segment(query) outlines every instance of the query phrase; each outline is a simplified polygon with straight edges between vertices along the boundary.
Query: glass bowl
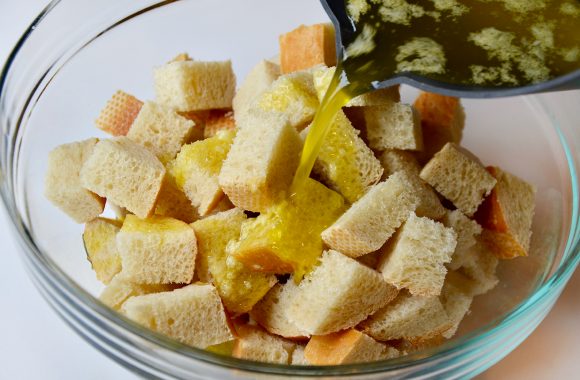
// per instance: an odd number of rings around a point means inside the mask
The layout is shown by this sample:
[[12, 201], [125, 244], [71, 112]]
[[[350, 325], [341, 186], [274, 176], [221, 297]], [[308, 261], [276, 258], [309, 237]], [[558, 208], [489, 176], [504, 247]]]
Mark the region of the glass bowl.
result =
[[[294, 375], [375, 379], [391, 376], [400, 378], [429, 376], [451, 378], [475, 376], [501, 359], [522, 342], [546, 316], [579, 262], [578, 239], [578, 180], [576, 169], [579, 163], [580, 126], [577, 118], [580, 92], [570, 92], [491, 100], [466, 100], [467, 125], [463, 143], [487, 164], [499, 165], [538, 186], [537, 205], [530, 257], [502, 262], [498, 270], [500, 285], [488, 295], [477, 298], [457, 337], [440, 346], [388, 361], [344, 366], [296, 367], [258, 363], [221, 356], [187, 346], [145, 329], [104, 306], [96, 297], [101, 289], [85, 257], [81, 239], [82, 228], [50, 204], [43, 195], [47, 153], [57, 145], [94, 136], [103, 136], [92, 123], [107, 99], [119, 88], [145, 99], [154, 99], [151, 70], [184, 50], [199, 60], [232, 59], [238, 78], [242, 78], [257, 61], [277, 54], [278, 35], [299, 25], [328, 20], [317, 0], [259, 0], [245, 1], [207, 0], [173, 1], [134, 0], [53, 1], [25, 33], [10, 57], [0, 79], [0, 126], [2, 131], [0, 176], [1, 194], [20, 244], [20, 251], [33, 281], [57, 313], [76, 331], [100, 351], [145, 377], [196, 379], [207, 378], [283, 378]], [[403, 98], [411, 102], [417, 91], [404, 87]]]

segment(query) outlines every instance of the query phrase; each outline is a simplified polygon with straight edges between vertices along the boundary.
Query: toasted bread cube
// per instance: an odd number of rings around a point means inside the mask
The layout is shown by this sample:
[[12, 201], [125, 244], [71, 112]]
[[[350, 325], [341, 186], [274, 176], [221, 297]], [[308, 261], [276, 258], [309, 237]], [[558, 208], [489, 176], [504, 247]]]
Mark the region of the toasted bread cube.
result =
[[452, 257], [452, 261], [448, 264], [448, 268], [452, 270], [456, 270], [462, 266], [469, 258], [473, 247], [477, 241], [477, 237], [482, 233], [482, 227], [475, 221], [468, 218], [459, 210], [451, 211], [447, 210], [441, 222], [447, 227], [453, 228], [457, 235], [457, 245]]
[[374, 186], [361, 198], [352, 205], [349, 210], [345, 213], [331, 226], [322, 232], [322, 238], [329, 247], [349, 256], [355, 258], [377, 250], [382, 247], [385, 243], [415, 209], [418, 203], [418, 198], [413, 190], [412, 185], [402, 173], [396, 173], [385, 181]]
[[334, 27], [329, 23], [324, 23], [307, 26], [302, 25], [290, 32], [282, 35], [279, 37], [281, 69], [284, 74], [306, 69], [322, 64], [329, 66], [333, 66], [337, 63]]
[[291, 364], [292, 354], [296, 346], [296, 344], [279, 337], [269, 334], [258, 327], [247, 325], [237, 325], [236, 330], [238, 336], [234, 344], [232, 356], [237, 358], [262, 362], [282, 364]]
[[121, 271], [121, 259], [118, 252], [116, 242], [116, 236], [121, 226], [120, 221], [103, 218], [96, 218], [86, 224], [83, 236], [84, 246], [89, 260], [98, 280], [105, 284], [109, 284], [115, 275]]
[[398, 351], [394, 348], [378, 342], [367, 335], [354, 329], [350, 329], [330, 334], [312, 337], [305, 348], [305, 357], [308, 362], [313, 365], [333, 365], [359, 363], [376, 361], [394, 358], [400, 355]]
[[171, 283], [184, 284], [190, 283], [193, 277], [197, 247], [196, 237], [193, 230], [188, 224], [173, 218], [154, 216], [147, 219], [140, 219], [133, 215], [127, 215], [122, 227], [117, 236], [117, 245], [122, 261], [122, 275], [130, 281], [143, 284], [167, 284]]
[[210, 109], [231, 108], [236, 86], [236, 80], [230, 60], [217, 62], [185, 61], [172, 62], [155, 69], [154, 74], [156, 98], [159, 103], [175, 109], [181, 112], [205, 110]]
[[[491, 290], [497, 285], [499, 281], [496, 275], [496, 271], [499, 261], [496, 255], [490, 251], [487, 245], [483, 243], [484, 238], [482, 236], [470, 250], [469, 254], [464, 257], [461, 268], [458, 270], [473, 281], [472, 290], [471, 288], [473, 296], [484, 294]], [[482, 234], [483, 236], [489, 230], [483, 230]]]
[[203, 133], [204, 138], [214, 137], [218, 132], [223, 131], [231, 131], [236, 129], [236, 124], [233, 112], [230, 110], [211, 110], [205, 122]]
[[307, 178], [302, 189], [294, 196], [286, 199], [253, 219], [249, 219], [243, 224], [239, 241], [227, 247], [237, 259], [253, 270], [271, 273], [294, 273], [295, 280], [299, 281], [317, 262], [323, 251], [321, 232], [334, 222], [344, 212], [344, 201], [341, 196], [314, 180]]
[[233, 102], [233, 108], [236, 120], [239, 120], [247, 112], [254, 100], [264, 93], [281, 74], [280, 65], [266, 60], [262, 60], [251, 70], [236, 93]]
[[301, 71], [281, 76], [275, 80], [270, 87], [259, 95], [251, 104], [245, 113], [236, 118], [239, 129], [243, 129], [248, 125], [252, 125], [255, 121], [253, 117], [244, 117], [253, 115], [251, 114], [277, 113], [287, 120], [290, 125], [300, 131], [306, 127], [313, 119], [316, 112], [319, 106], [319, 102], [314, 89], [312, 74], [310, 71]]
[[198, 211], [201, 216], [207, 215], [219, 202], [223, 197], [223, 192], [218, 182], [218, 176], [222, 168], [222, 165], [230, 149], [235, 133], [234, 131], [224, 131], [213, 137], [207, 139], [183, 146], [174, 161], [169, 164], [169, 173], [174, 176], [178, 188], [185, 193], [194, 206], [198, 208]]
[[148, 101], [142, 107], [127, 135], [132, 140], [147, 148], [157, 156], [161, 162], [166, 163], [174, 158], [181, 148], [181, 146], [189, 140], [195, 123], [183, 117], [176, 113], [173, 109]]
[[384, 306], [396, 297], [397, 289], [384, 281], [379, 273], [338, 252], [330, 250], [325, 252], [318, 266], [302, 280], [288, 310], [288, 318], [300, 329], [312, 335], [324, 335], [353, 327]]
[[375, 150], [382, 151], [386, 149], [422, 150], [423, 146], [423, 140], [419, 114], [409, 105], [401, 103], [393, 103], [386, 106], [363, 107], [366, 129], [366, 136], [370, 148]]
[[89, 158], [93, 152], [98, 140], [94, 138], [78, 142], [60, 145], [51, 151], [48, 158], [48, 166], [45, 181], [45, 196], [56, 206], [78, 223], [85, 223], [97, 217], [103, 212], [105, 204], [105, 199], [86, 189], [80, 177], [81, 168]]
[[112, 97], [107, 103], [105, 107], [100, 113], [95, 123], [98, 128], [114, 136], [125, 136], [129, 131], [133, 123], [140, 111], [143, 105], [143, 102], [131, 95], [119, 90]]
[[468, 278], [457, 272], [449, 272], [446, 278], [440, 299], [448, 315], [452, 325], [449, 329], [441, 334], [448, 340], [454, 336], [461, 322], [468, 313], [473, 299], [471, 288], [472, 288], [472, 281]]
[[293, 298], [296, 294], [298, 287], [291, 278], [284, 285], [276, 284], [254, 307], [250, 312], [250, 316], [267, 331], [273, 334], [288, 338], [297, 339], [307, 337], [307, 333], [301, 330], [289, 320], [287, 313], [292, 302]]
[[191, 223], [199, 219], [200, 217], [196, 209], [192, 204], [188, 197], [179, 189], [173, 176], [168, 172], [165, 177], [161, 190], [158, 197], [154, 214], [156, 215], [169, 217], [180, 220], [187, 223]]
[[332, 189], [342, 194], [349, 203], [354, 203], [360, 198], [375, 184], [380, 180], [383, 170], [378, 160], [372, 151], [359, 136], [360, 132], [353, 127], [343, 111], [339, 111], [336, 116], [325, 139], [313, 168], [313, 173]]
[[490, 194], [497, 181], [492, 175], [488, 173], [476, 157], [470, 152], [452, 143], [448, 143], [427, 163], [420, 173], [420, 177], [436, 189], [442, 195], [449, 200], [468, 217], [474, 216], [473, 215], [486, 196]]
[[405, 339], [415, 344], [433, 339], [451, 328], [452, 324], [439, 298], [435, 296], [424, 297], [422, 296], [413, 296], [406, 292], [401, 292], [396, 299], [372, 315], [360, 325], [362, 331], [379, 341], [385, 341], [399, 339]]
[[122, 275], [116, 275], [100, 294], [99, 298], [101, 302], [113, 309], [119, 311], [126, 300], [132, 297], [148, 294], [155, 293], [165, 292], [173, 290], [172, 285], [164, 284], [137, 284], [128, 280]]
[[497, 180], [497, 184], [476, 213], [476, 219], [486, 229], [494, 232], [485, 234], [486, 240], [493, 252], [501, 259], [508, 259], [528, 255], [531, 236], [531, 229], [535, 205], [535, 187], [515, 176], [496, 167], [487, 167], [488, 172]]
[[239, 209], [233, 209], [204, 218], [192, 224], [196, 235], [198, 251], [197, 259], [201, 266], [198, 270], [198, 277], [203, 281], [212, 280], [227, 310], [234, 314], [242, 314], [248, 312], [268, 291], [277, 281], [276, 276], [251, 271], [226, 252], [226, 247], [229, 242], [239, 239], [241, 226], [246, 217], [243, 211]]
[[263, 212], [283, 198], [290, 185], [298, 165], [302, 148], [302, 142], [297, 132], [284, 118], [272, 113], [265, 113], [252, 116], [253, 123], [239, 130], [230, 150], [224, 162], [219, 175], [219, 185], [237, 207], [256, 212]]
[[403, 171], [419, 175], [421, 168], [413, 154], [407, 151], [391, 149], [387, 149], [380, 154], [378, 158], [381, 165], [384, 170], [382, 179], [386, 179], [396, 172]]
[[420, 162], [425, 163], [436, 153], [442, 149], [444, 145], [450, 142], [458, 144], [461, 142], [463, 130], [465, 122], [465, 114], [459, 98], [456, 98], [432, 93], [422, 92], [414, 102], [414, 106], [421, 116], [421, 123], [424, 145], [423, 151], [419, 154]]
[[[400, 97], [399, 86], [393, 86], [391, 87], [374, 90], [356, 97], [352, 99], [347, 103], [346, 107], [357, 107], [380, 106], [389, 106], [400, 101]], [[324, 97], [335, 73], [336, 69], [335, 67], [328, 67], [320, 66], [312, 70], [314, 87], [320, 102]]]
[[138, 296], [129, 299], [122, 305], [122, 311], [127, 317], [152, 330], [194, 347], [202, 348], [226, 342], [234, 339], [227, 322], [225, 313], [218, 294], [213, 286], [205, 284], [193, 284], [185, 287], [168, 292]]
[[80, 178], [83, 186], [97, 194], [110, 200], [117, 205], [142, 218], [152, 215], [155, 208], [156, 201], [162, 185], [166, 170], [163, 165], [150, 151], [126, 137], [117, 137], [112, 139], [102, 140], [98, 142], [89, 158], [85, 162], [80, 172]]
[[412, 295], [431, 296], [436, 296], [440, 294], [447, 271], [444, 264], [450, 262], [456, 245], [456, 234], [453, 229], [444, 227], [443, 224], [411, 214], [396, 236], [391, 239], [383, 249], [383, 253], [378, 268], [386, 281], [400, 289], [407, 288]]

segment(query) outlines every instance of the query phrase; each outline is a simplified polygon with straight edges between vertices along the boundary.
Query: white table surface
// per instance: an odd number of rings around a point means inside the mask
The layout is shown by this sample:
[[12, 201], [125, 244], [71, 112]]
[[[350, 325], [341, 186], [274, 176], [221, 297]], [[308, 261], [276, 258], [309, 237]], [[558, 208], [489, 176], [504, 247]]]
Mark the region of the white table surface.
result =
[[[0, 264], [0, 287], [4, 294], [0, 308], [0, 379], [38, 379], [49, 380], [88, 379], [132, 379], [136, 377], [90, 346], [65, 325], [41, 297], [27, 277], [13, 238], [8, 232], [8, 221], [4, 209], [0, 205], [0, 253], [2, 257]], [[556, 379], [579, 378], [580, 368], [580, 282], [580, 271], [577, 271], [555, 308], [538, 329], [520, 347], [501, 362], [480, 376], [481, 379], [521, 379], [530, 380], [551, 378]], [[0, 62], [4, 61], [20, 35], [48, 1], [44, 0], [0, 0]]]

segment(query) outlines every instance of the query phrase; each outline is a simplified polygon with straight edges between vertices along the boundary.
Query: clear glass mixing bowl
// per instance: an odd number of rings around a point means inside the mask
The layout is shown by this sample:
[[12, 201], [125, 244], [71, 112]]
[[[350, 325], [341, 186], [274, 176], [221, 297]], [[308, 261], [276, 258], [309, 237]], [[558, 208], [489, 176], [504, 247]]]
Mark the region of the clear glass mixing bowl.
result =
[[[538, 186], [537, 203], [531, 257], [501, 262], [499, 269], [500, 285], [491, 293], [477, 299], [458, 336], [442, 346], [393, 360], [368, 364], [327, 367], [293, 367], [244, 361], [220, 356], [189, 347], [144, 329], [105, 307], [95, 298], [101, 290], [85, 258], [81, 238], [83, 226], [73, 223], [43, 197], [43, 180], [48, 152], [59, 144], [101, 135], [92, 123], [106, 99], [119, 88], [145, 99], [154, 99], [151, 70], [184, 50], [200, 61], [232, 58], [238, 78], [242, 78], [259, 59], [276, 55], [278, 46], [277, 35], [300, 25], [328, 20], [317, 0], [253, 0], [249, 1], [203, 0], [177, 1], [129, 0], [71, 1], [53, 1], [35, 21], [20, 41], [5, 67], [0, 80], [0, 109], [1, 145], [0, 190], [31, 277], [44, 296], [64, 320], [89, 342], [110, 357], [146, 377], [195, 379], [202, 378], [284, 378], [291, 375], [376, 379], [390, 376], [402, 378], [427, 376], [453, 378], [474, 376], [503, 358], [529, 335], [548, 313], [580, 260], [578, 245], [578, 181], [576, 169], [579, 163], [580, 125], [578, 118], [580, 92], [572, 92], [495, 100], [466, 100], [467, 123], [464, 144], [487, 163], [501, 166]], [[405, 87], [402, 97], [410, 101], [417, 92]]]

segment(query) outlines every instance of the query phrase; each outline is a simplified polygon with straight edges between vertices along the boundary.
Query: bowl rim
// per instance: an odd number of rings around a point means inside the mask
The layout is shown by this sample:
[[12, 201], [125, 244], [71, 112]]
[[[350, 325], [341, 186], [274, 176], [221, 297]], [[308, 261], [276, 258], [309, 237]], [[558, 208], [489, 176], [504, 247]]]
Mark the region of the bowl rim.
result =
[[[201, 361], [211, 365], [265, 374], [316, 376], [363, 374], [369, 374], [418, 366], [451, 357], [465, 351], [476, 350], [483, 342], [513, 325], [525, 314], [565, 285], [580, 262], [579, 188], [577, 172], [573, 154], [564, 135], [555, 122], [549, 112], [547, 112], [557, 133], [566, 157], [571, 188], [572, 210], [569, 229], [564, 248], [562, 262], [544, 282], [536, 287], [530, 295], [506, 314], [458, 338], [446, 342], [442, 345], [417, 352], [398, 358], [369, 363], [325, 366], [303, 366], [274, 364], [245, 360], [217, 354], [189, 346], [143, 327], [108, 307], [81, 287], [65, 273], [49, 257], [44, 255], [34, 241], [30, 232], [17, 207], [12, 181], [15, 176], [0, 176], [0, 186], [6, 181], [9, 185], [0, 187], [0, 195], [10, 220], [9, 224], [33, 270], [38, 270], [49, 279], [51, 287], [68, 295], [86, 312], [90, 312], [103, 322], [119, 327], [161, 350], [167, 350], [190, 359]], [[9, 55], [0, 74], [0, 102], [3, 97], [7, 78], [11, 68], [20, 51], [36, 28], [62, 0], [52, 0], [33, 21], [20, 38]], [[156, 0], [156, 6], [144, 7], [148, 10], [181, 1], [179, 0]], [[527, 100], [536, 102], [547, 111], [546, 106], [536, 95], [526, 96]], [[123, 19], [125, 21], [144, 12], [138, 11]], [[11, 155], [4, 164], [15, 164]], [[21, 112], [28, 108], [28, 103]]]

